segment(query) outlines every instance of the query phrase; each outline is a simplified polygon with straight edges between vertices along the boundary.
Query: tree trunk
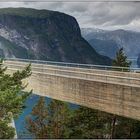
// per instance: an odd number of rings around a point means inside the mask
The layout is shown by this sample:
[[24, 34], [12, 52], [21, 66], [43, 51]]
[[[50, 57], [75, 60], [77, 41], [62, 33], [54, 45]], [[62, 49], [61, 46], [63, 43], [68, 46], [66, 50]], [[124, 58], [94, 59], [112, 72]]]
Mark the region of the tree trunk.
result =
[[117, 120], [116, 115], [113, 115], [112, 122], [111, 135], [111, 137], [109, 138], [113, 139], [115, 135], [115, 130], [116, 118]]

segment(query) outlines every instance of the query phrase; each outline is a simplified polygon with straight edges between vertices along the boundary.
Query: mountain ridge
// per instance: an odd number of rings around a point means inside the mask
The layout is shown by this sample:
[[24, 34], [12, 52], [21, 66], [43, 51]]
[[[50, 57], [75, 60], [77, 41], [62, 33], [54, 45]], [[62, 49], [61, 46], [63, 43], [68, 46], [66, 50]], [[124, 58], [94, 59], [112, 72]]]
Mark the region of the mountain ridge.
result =
[[[99, 32], [95, 30], [95, 31], [91, 33], [91, 32], [88, 34], [84, 34], [83, 30], [82, 33], [82, 34], [85, 39], [94, 47], [95, 44], [90, 42], [90, 40], [95, 39], [97, 39], [106, 41], [111, 40], [115, 42], [116, 44], [117, 42], [118, 48], [123, 47], [125, 52], [128, 57], [137, 57], [140, 52], [140, 32], [131, 31], [122, 29], [117, 29], [119, 30], [114, 30], [110, 31], [110, 30], [105, 31], [105, 29], [103, 32]], [[107, 54], [107, 49], [105, 53]], [[109, 55], [110, 54], [106, 55], [109, 56]], [[96, 51], [98, 52], [97, 49]], [[86, 30], [85, 28], [84, 30]], [[105, 44], [104, 45], [105, 47]]]
[[18, 47], [24, 48], [27, 52], [27, 58], [30, 59], [37, 59], [53, 61], [58, 61], [69, 62], [82, 63], [103, 64], [110, 65], [112, 60], [105, 56], [99, 55], [81, 35], [81, 31], [80, 30], [79, 25], [75, 18], [66, 14], [59, 12], [47, 10], [41, 10], [26, 8], [11, 8], [7, 9], [3, 8], [5, 9], [0, 9], [0, 36], [4, 38], [14, 44]]

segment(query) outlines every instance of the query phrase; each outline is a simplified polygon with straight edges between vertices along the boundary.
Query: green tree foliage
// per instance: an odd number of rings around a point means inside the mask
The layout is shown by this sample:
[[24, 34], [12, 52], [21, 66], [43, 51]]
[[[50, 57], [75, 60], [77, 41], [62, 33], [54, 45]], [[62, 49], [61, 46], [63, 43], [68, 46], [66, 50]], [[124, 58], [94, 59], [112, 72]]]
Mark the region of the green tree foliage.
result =
[[40, 97], [39, 101], [38, 102], [32, 110], [31, 115], [26, 118], [26, 127], [28, 131], [33, 137], [41, 139], [48, 138], [47, 122], [48, 115], [48, 111], [47, 107], [45, 103], [45, 99], [44, 97]]
[[117, 117], [116, 132], [114, 137], [117, 138], [125, 139], [129, 139], [134, 138], [132, 139], [140, 138], [140, 121], [131, 119], [130, 118], [118, 117]]
[[0, 120], [0, 139], [9, 139], [14, 138], [15, 134], [15, 129], [11, 126], [9, 126], [9, 120], [8, 122], [5, 118], [4, 120]]
[[[104, 138], [102, 139], [113, 138], [140, 138], [140, 123], [139, 121], [117, 116], [103, 112], [80, 106], [80, 107], [73, 111], [70, 111], [70, 110], [67, 104], [63, 102], [55, 100], [52, 100], [47, 107], [45, 103], [45, 100], [42, 96], [39, 101], [35, 107], [33, 109], [31, 115], [27, 118], [26, 123], [28, 131], [32, 134], [33, 138], [49, 138], [54, 139], [59, 138], [86, 139], [94, 138], [95, 139]], [[115, 128], [111, 125], [115, 122]], [[117, 120], [113, 121], [114, 117]], [[112, 133], [112, 128], [114, 129]]]
[[37, 104], [33, 109], [31, 113], [31, 115], [26, 118], [26, 127], [29, 133], [35, 138], [42, 138], [40, 139], [49, 138], [68, 138], [69, 134], [69, 132], [67, 126], [68, 125], [66, 125], [70, 115], [69, 109], [67, 104], [63, 102], [55, 100], [51, 100], [48, 107], [47, 107], [45, 103], [45, 99], [42, 97], [41, 96]]
[[[127, 56], [124, 54], [123, 49], [124, 48], [120, 48], [118, 52], [116, 54], [116, 58], [113, 60], [113, 64], [111, 65], [121, 67], [125, 67], [125, 69], [123, 68], [122, 70], [121, 68], [116, 70], [120, 71], [124, 70], [122, 71], [129, 71], [129, 67], [131, 66], [131, 62], [127, 60]], [[114, 138], [115, 136], [116, 130], [115, 129], [116, 127], [117, 117], [118, 116], [114, 115], [112, 117], [112, 122], [111, 137], [109, 138]]]
[[0, 125], [0, 138], [13, 138], [14, 133], [15, 133], [13, 128], [10, 127], [9, 124], [11, 121], [11, 115], [9, 114], [13, 114], [13, 117], [18, 117], [18, 116], [21, 112], [24, 106], [24, 103], [26, 99], [30, 94], [31, 93], [23, 92], [23, 91], [26, 86], [24, 84], [23, 86], [22, 80], [30, 76], [31, 74], [31, 67], [30, 65], [25, 68], [25, 69], [21, 71], [17, 71], [12, 74], [13, 75], [6, 74], [6, 72], [7, 68], [3, 66], [3, 62], [1, 59], [0, 64], [0, 124], [2, 124], [4, 125]]
[[70, 138], [103, 138], [102, 133], [103, 123], [101, 123], [101, 119], [98, 115], [98, 111], [93, 110], [85, 107], [80, 107], [80, 108], [76, 110], [74, 114], [70, 120], [68, 125], [69, 125], [70, 130], [71, 128]]
[[113, 115], [100, 111], [92, 109], [85, 107], [80, 106], [74, 113], [74, 114], [71, 118], [68, 123], [68, 126], [71, 131], [69, 132], [71, 132], [69, 136], [70, 138], [91, 139], [91, 138], [98, 139], [104, 139], [111, 138], [112, 130], [112, 117]]
[[48, 108], [49, 115], [48, 122], [49, 138], [57, 139], [62, 138], [69, 138], [69, 131], [67, 127], [67, 122], [70, 118], [70, 111], [67, 103], [60, 101], [56, 100], [52, 100], [49, 105]]
[[[92, 109], [85, 107], [81, 107], [76, 110], [71, 118], [68, 122], [69, 132], [70, 130], [69, 138], [78, 139], [78, 138], [83, 139], [90, 139], [90, 138], [95, 139], [104, 138], [102, 139], [119, 138], [123, 139], [128, 138], [134, 138], [132, 139], [140, 138], [140, 121], [135, 120], [128, 118], [118, 116], [103, 112]], [[116, 128], [113, 128], [114, 127]]]
[[[125, 67], [127, 68], [123, 70], [125, 71], [128, 71], [130, 66], [131, 66], [131, 62], [127, 60], [127, 56], [125, 54], [123, 50], [123, 48], [120, 48], [118, 52], [116, 53], [116, 57], [113, 61], [112, 65], [115, 66], [121, 67]], [[123, 69], [116, 69], [120, 71], [121, 70]]]

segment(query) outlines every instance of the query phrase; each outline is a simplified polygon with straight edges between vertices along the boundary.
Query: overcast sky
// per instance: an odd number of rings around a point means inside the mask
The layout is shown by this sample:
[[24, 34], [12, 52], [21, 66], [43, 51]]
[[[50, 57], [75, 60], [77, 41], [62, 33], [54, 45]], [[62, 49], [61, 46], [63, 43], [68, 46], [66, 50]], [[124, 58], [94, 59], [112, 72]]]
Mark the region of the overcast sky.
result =
[[39, 9], [45, 9], [58, 11], [66, 13], [75, 17], [77, 20], [81, 28], [82, 27], [91, 27], [95, 28], [112, 29], [124, 29], [140, 31], [140, 2], [0, 2], [0, 8], [9, 7], [29, 7]]

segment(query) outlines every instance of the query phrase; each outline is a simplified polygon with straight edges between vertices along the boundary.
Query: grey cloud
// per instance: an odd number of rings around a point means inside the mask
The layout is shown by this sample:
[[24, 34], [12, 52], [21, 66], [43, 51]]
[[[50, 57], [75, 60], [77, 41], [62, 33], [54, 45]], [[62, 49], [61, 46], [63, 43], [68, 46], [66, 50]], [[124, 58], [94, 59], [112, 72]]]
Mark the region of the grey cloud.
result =
[[137, 27], [138, 28], [140, 28], [140, 25], [138, 21], [140, 21], [140, 2], [87, 2], [89, 3], [81, 2], [19, 2], [11, 3], [9, 1], [9, 4], [5, 3], [0, 4], [0, 7], [10, 7], [29, 7], [39, 9], [46, 9], [58, 11], [66, 13], [71, 15], [75, 17], [79, 23], [81, 27], [91, 27], [108, 28], [117, 28], [115, 27], [122, 28], [131, 28], [133, 29]]

